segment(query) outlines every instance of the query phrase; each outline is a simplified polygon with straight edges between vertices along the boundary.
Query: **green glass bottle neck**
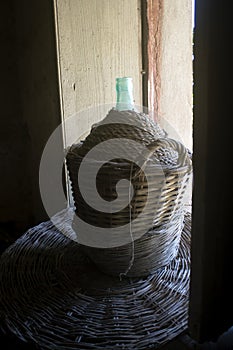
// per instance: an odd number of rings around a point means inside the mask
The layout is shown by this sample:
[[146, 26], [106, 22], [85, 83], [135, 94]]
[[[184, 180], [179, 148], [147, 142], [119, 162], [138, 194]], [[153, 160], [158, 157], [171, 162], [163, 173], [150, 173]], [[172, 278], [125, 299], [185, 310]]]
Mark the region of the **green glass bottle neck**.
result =
[[127, 110], [135, 110], [134, 104], [133, 93], [133, 89], [132, 78], [130, 77], [125, 77], [121, 78], [116, 78], [116, 92], [117, 96], [116, 103], [116, 109], [120, 111]]

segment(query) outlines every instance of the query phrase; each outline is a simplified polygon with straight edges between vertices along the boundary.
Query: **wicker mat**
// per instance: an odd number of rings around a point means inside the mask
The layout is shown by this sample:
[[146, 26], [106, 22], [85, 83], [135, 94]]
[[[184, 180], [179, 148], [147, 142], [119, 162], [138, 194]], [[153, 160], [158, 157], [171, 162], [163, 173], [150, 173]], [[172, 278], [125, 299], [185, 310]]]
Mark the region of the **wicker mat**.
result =
[[78, 244], [64, 235], [49, 220], [29, 230], [5, 251], [0, 258], [0, 314], [1, 330], [12, 333], [22, 340], [35, 343], [42, 349], [57, 349], [61, 350], [76, 349], [104, 349], [108, 350], [123, 349], [143, 349], [158, 348], [179, 334], [187, 328], [189, 279], [190, 267], [190, 244], [191, 216], [187, 212], [178, 255], [170, 264], [156, 273], [141, 279], [123, 278], [111, 277], [100, 272], [82, 253]]

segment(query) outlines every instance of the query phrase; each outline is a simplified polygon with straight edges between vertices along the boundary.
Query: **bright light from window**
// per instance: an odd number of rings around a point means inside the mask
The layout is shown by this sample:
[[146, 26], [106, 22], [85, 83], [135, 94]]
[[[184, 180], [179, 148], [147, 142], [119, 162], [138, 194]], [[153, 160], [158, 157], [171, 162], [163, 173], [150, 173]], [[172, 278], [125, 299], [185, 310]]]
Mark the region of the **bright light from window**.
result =
[[195, 26], [195, 0], [192, 0], [192, 28], [196, 27]]

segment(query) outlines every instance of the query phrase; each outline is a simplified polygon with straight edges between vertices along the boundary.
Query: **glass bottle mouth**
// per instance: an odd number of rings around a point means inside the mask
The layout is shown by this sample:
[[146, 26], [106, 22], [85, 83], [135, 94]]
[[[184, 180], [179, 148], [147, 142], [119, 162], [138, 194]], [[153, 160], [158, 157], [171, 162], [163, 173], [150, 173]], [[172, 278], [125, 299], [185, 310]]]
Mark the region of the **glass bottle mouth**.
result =
[[116, 78], [116, 90], [118, 91], [122, 91], [126, 90], [124, 91], [132, 90], [133, 87], [132, 82], [132, 77], [122, 77], [120, 78]]

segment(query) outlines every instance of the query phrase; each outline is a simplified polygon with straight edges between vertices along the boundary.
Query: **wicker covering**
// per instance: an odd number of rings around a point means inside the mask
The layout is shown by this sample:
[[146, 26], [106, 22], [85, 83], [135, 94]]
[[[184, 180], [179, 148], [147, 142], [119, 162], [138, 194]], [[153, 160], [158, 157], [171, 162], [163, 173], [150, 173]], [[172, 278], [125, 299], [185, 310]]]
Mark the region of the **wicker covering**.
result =
[[[138, 142], [143, 144], [148, 145], [153, 142], [157, 139], [166, 137], [167, 133], [162, 129], [158, 123], [156, 123], [144, 113], [138, 113], [134, 111], [120, 111], [113, 109], [111, 109], [104, 119], [97, 124], [94, 125], [92, 129], [90, 134], [86, 138], [84, 144], [82, 148], [81, 154], [84, 155], [95, 146], [101, 142], [111, 139], [116, 138], [122, 138], [131, 139]], [[138, 152], [138, 149], [135, 150]]]
[[[4, 252], [0, 260], [0, 313], [1, 327], [4, 331], [13, 333], [21, 339], [38, 344], [41, 349], [71, 350], [97, 349], [101, 350], [132, 349], [143, 349], [158, 348], [182, 332], [187, 327], [190, 262], [190, 215], [187, 213], [178, 254], [169, 265], [153, 274], [141, 279], [123, 278], [122, 282], [118, 278], [108, 276], [100, 272], [82, 253], [78, 244], [61, 234], [50, 221], [42, 223], [27, 232]], [[62, 217], [63, 230], [66, 224]], [[68, 227], [66, 234], [70, 231]]]
[[82, 246], [83, 249], [90, 258], [102, 271], [111, 275], [126, 275], [132, 277], [146, 276], [154, 272], [159, 268], [168, 264], [176, 256], [178, 249], [183, 226], [183, 216], [181, 213], [178, 218], [174, 217], [171, 221], [160, 226], [150, 230], [139, 239], [135, 240], [133, 244], [131, 243], [122, 246], [111, 248], [98, 248], [86, 246]]
[[[148, 158], [147, 165], [149, 176], [146, 178], [142, 170], [138, 169], [138, 166], [125, 161], [109, 161], [102, 166], [97, 178], [97, 183], [98, 191], [104, 199], [110, 201], [116, 199], [116, 184], [121, 180], [125, 178], [132, 181], [135, 193], [131, 203], [131, 211], [128, 206], [118, 212], [110, 214], [95, 210], [86, 203], [80, 192], [78, 180], [78, 173], [80, 165], [83, 159], [82, 152], [83, 143], [81, 143], [71, 146], [66, 156], [67, 163], [77, 215], [85, 221], [94, 226], [107, 227], [116, 227], [128, 223], [131, 214], [132, 222], [142, 211], [147, 202], [147, 210], [144, 214], [140, 224], [134, 228], [134, 233], [144, 231], [145, 226], [153, 227], [169, 221], [173, 215], [182, 208], [183, 204], [182, 200], [190, 173], [191, 169], [191, 163], [186, 148], [180, 143], [174, 140], [168, 139], [158, 139], [155, 145], [153, 142], [151, 153], [155, 148], [160, 155], [159, 164], [155, 163], [153, 159]], [[167, 152], [175, 151], [177, 158], [172, 162], [171, 158], [167, 158]], [[127, 198], [129, 190], [127, 183], [122, 183], [122, 190]], [[84, 161], [94, 168], [98, 160], [93, 159]], [[86, 191], [91, 197], [90, 185], [87, 178], [86, 187]], [[148, 199], [148, 187], [154, 192]]]
[[[99, 249], [95, 247], [86, 247], [86, 251], [90, 257], [103, 271], [113, 274], [126, 273], [130, 276], [142, 276], [168, 264], [174, 257], [177, 252], [182, 229], [183, 211], [183, 198], [191, 171], [191, 159], [183, 144], [167, 137], [164, 131], [145, 114], [128, 111], [120, 112], [113, 109], [108, 114], [103, 121], [94, 127], [91, 132], [83, 142], [71, 146], [68, 151], [66, 157], [67, 166], [70, 178], [77, 216], [94, 227], [114, 228], [116, 232], [115, 236], [111, 237], [112, 243], [120, 237], [116, 230], [126, 224], [131, 223], [131, 232], [127, 234], [133, 236], [134, 247], [130, 244], [119, 244], [117, 248], [107, 249]], [[99, 194], [107, 201], [112, 202], [117, 198], [116, 189], [118, 183], [126, 199], [129, 195], [129, 186], [127, 182], [119, 182], [123, 179], [128, 179], [133, 184], [134, 195], [129, 205], [125, 206], [122, 210], [111, 213], [99, 211], [87, 204], [80, 191], [78, 176], [79, 169], [84, 159], [90, 170], [95, 168], [100, 159], [85, 159], [86, 154], [96, 146], [107, 140], [117, 139], [120, 138], [136, 141], [134, 149], [131, 143], [128, 150], [126, 142], [121, 145], [126, 154], [140, 158], [138, 143], [147, 146], [147, 152], [140, 167], [135, 163], [122, 159], [114, 159], [105, 163], [99, 172], [96, 181]], [[85, 182], [85, 191], [90, 199], [93, 196], [88, 177]], [[105, 142], [100, 154], [104, 156], [108, 150]], [[74, 222], [74, 228], [78, 233], [79, 227]], [[134, 220], [140, 216], [140, 220]], [[144, 172], [146, 166], [146, 176]]]

